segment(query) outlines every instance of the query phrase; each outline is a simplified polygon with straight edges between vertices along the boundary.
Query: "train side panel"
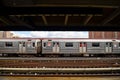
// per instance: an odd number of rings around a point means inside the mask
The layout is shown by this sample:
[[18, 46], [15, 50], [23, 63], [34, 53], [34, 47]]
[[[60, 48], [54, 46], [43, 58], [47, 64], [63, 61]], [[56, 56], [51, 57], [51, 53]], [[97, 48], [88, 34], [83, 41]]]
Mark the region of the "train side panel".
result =
[[13, 41], [15, 42], [11, 41], [5, 41], [7, 42], [0, 41], [0, 53], [18, 53], [19, 49], [18, 48], [18, 42], [17, 42]]
[[2, 39], [4, 40], [0, 40], [0, 53], [4, 53], [11, 54], [13, 53], [18, 54], [36, 54], [41, 52], [41, 42], [39, 39], [38, 41], [34, 40], [22, 39], [13, 40], [15, 39]]
[[113, 45], [113, 52], [114, 54], [119, 53], [120, 53], [120, 42], [115, 42], [114, 40], [112, 47]]
[[60, 46], [59, 44], [60, 49], [59, 53], [70, 54], [80, 53], [79, 52], [79, 43], [77, 42], [60, 42]]
[[42, 54], [48, 54], [53, 53], [53, 42], [51, 41], [44, 41], [43, 39], [42, 44]]
[[39, 54], [37, 53], [44, 54], [120, 54], [120, 41], [118, 40], [93, 40], [93, 41], [88, 39], [86, 40], [63, 40], [65, 39], [58, 40], [60, 39], [53, 40], [55, 39], [51, 40], [41, 40], [43, 41], [36, 39], [15, 39], [17, 40], [13, 39], [0, 39], [0, 53], [4, 53], [13, 54], [11, 53], [20, 54]]
[[41, 52], [41, 41], [39, 40], [26, 40], [24, 41], [20, 41], [18, 42], [19, 46], [19, 54], [36, 54]]
[[21, 54], [36, 54], [37, 52], [35, 48], [35, 41], [31, 41], [33, 40], [29, 41], [25, 40], [23, 41], [21, 40], [17, 42], [18, 44], [18, 52], [16, 53]]
[[87, 42], [87, 53], [92, 53], [90, 54], [94, 53], [93, 54], [101, 53], [105, 53], [105, 43], [103, 42]]

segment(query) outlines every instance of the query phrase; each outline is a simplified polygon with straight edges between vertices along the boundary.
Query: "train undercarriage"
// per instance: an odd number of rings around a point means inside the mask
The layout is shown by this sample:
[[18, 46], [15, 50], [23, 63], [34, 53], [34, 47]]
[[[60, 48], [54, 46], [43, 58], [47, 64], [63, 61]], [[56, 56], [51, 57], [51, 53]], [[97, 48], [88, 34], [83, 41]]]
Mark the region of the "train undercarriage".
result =
[[22, 54], [10, 53], [12, 54], [8, 53], [0, 53], [0, 57], [120, 57], [120, 54], [118, 53], [115, 54], [114, 52], [114, 54], [110, 53], [104, 54], [106, 53], [100, 54], [102, 53], [98, 54], [100, 53], [95, 54], [91, 53], [92, 54], [88, 53], [90, 54], [87, 53], [79, 54], [71, 53], [73, 54], [63, 54], [65, 53], [61, 54], [51, 54], [53, 53], [49, 54], [40, 54], [42, 53], [37, 54], [33, 53], [34, 54], [25, 53], [27, 54]]

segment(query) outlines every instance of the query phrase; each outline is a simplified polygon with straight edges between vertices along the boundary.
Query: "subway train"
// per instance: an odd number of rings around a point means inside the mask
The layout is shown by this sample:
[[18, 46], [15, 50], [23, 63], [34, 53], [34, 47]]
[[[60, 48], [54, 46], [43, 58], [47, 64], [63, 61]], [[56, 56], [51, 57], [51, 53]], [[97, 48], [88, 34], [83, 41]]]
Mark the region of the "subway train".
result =
[[43, 56], [96, 56], [103, 55], [101, 56], [108, 55], [117, 55], [117, 57], [120, 53], [120, 40], [118, 39], [84, 39], [62, 38], [19, 38], [15, 39], [0, 39], [0, 55], [3, 56], [18, 55], [16, 56], [21, 55], [26, 55]]

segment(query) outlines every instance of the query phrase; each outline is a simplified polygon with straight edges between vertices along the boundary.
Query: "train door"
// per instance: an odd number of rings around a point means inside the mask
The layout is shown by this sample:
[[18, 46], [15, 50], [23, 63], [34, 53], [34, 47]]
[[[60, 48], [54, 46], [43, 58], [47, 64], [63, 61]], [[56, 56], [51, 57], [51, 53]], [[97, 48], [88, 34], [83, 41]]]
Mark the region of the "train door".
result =
[[60, 49], [59, 51], [60, 48], [59, 47], [59, 42], [53, 42], [53, 52], [55, 53], [59, 53]]
[[111, 52], [116, 53], [120, 53], [120, 43], [116, 41], [114, 41], [113, 44], [113, 51]]
[[82, 53], [86, 53], [87, 49], [87, 45], [86, 42], [80, 42], [79, 52]]
[[53, 43], [50, 39], [49, 41], [42, 41], [42, 53], [45, 54], [49, 54], [53, 53]]
[[41, 51], [41, 41], [40, 40], [36, 40], [35, 45], [35, 47], [37, 51], [37, 53], [40, 53]]
[[112, 51], [112, 42], [108, 42], [106, 43], [106, 47], [105, 50], [106, 48], [106, 53], [111, 53]]
[[25, 53], [26, 51], [26, 43], [24, 42], [19, 42], [19, 53]]

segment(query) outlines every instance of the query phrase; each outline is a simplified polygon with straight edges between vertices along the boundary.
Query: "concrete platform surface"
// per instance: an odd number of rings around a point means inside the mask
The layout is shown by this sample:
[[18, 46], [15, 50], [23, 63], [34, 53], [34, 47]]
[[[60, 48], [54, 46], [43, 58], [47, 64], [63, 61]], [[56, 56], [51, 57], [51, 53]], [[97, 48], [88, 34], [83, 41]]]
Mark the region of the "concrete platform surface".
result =
[[101, 77], [15, 77], [7, 76], [9, 77], [5, 76], [0, 76], [0, 80], [120, 80], [120, 76], [109, 76], [103, 77], [105, 76]]

